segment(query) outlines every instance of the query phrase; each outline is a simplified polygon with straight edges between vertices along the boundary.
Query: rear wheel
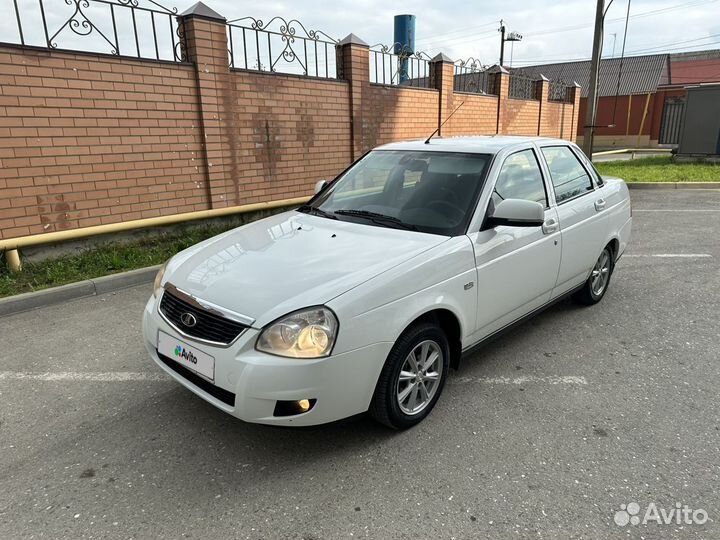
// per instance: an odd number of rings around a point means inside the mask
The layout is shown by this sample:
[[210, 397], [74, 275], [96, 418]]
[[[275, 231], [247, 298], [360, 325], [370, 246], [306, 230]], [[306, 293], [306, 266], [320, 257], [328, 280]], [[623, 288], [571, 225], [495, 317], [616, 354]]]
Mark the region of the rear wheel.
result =
[[572, 297], [578, 302], [585, 305], [592, 305], [598, 303], [603, 297], [609, 285], [613, 269], [613, 253], [610, 246], [606, 246], [600, 255], [593, 268], [588, 279], [581, 290], [575, 293]]
[[380, 375], [369, 411], [374, 419], [394, 429], [406, 429], [418, 423], [428, 415], [437, 402], [447, 377], [450, 358], [450, 353], [447, 337], [437, 325], [430, 323], [420, 323], [409, 328], [397, 341], [391, 351]]

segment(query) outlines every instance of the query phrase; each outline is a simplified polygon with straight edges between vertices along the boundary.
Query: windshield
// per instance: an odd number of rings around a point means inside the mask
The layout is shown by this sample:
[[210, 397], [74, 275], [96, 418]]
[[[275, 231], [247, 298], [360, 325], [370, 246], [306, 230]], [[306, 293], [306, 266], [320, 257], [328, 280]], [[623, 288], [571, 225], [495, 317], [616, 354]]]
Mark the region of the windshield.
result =
[[383, 150], [376, 150], [371, 152], [355, 164], [328, 188], [300, 210], [330, 218], [361, 222], [377, 226], [407, 229], [450, 236], [464, 234], [483, 183], [491, 156], [484, 154]]

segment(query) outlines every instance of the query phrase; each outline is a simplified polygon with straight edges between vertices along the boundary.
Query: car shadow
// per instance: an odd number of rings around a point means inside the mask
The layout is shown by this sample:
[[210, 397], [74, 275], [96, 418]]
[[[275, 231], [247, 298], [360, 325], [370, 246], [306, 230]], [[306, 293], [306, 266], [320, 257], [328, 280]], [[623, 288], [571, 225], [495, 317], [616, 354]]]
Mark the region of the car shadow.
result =
[[451, 370], [450, 380], [455, 376], [469, 375], [468, 370], [473, 371], [472, 375], [482, 375], [482, 373], [475, 373], [474, 370], [481, 369], [483, 365], [488, 363], [496, 357], [499, 352], [511, 345], [520, 349], [534, 336], [546, 332], [556, 324], [562, 325], [565, 320], [577, 313], [582, 311], [586, 308], [577, 304], [568, 297], [550, 306], [541, 312], [519, 323], [500, 333], [497, 337], [486, 340], [478, 349], [463, 357], [458, 370]]
[[[216, 444], [230, 444], [234, 440], [242, 440], [247, 444], [257, 445], [262, 448], [263, 456], [271, 446], [280, 449], [285, 446], [315, 448], [320, 455], [324, 448], [330, 448], [334, 454], [343, 448], [356, 449], [381, 443], [402, 433], [378, 424], [366, 414], [359, 414], [352, 417], [317, 426], [272, 426], [243, 422], [219, 410], [191, 392], [178, 385], [166, 393], [163, 398], [172, 401], [168, 405], [169, 410], [193, 410], [197, 413], [185, 418], [187, 427], [202, 431], [207, 437], [216, 438]], [[542, 313], [518, 325], [496, 339], [489, 342], [462, 362], [459, 370], [450, 370], [450, 380], [457, 376], [470, 375], [481, 376], [486, 374], [484, 366], [510, 343], [522, 347], [529, 335], [529, 331], [542, 333], [545, 327], [569, 316], [574, 312], [583, 308], [568, 300], [564, 300], [550, 307]], [[323, 441], [322, 445], [316, 444], [320, 437]]]

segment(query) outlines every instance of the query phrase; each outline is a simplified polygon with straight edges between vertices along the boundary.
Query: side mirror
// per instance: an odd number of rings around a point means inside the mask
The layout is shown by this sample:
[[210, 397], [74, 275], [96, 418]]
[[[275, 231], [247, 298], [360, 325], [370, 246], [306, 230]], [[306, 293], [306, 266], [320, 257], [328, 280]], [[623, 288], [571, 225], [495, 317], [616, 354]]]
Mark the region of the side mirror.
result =
[[488, 226], [493, 227], [500, 225], [519, 227], [539, 227], [543, 225], [544, 221], [544, 208], [542, 204], [537, 202], [518, 199], [505, 199], [498, 204], [487, 220]]
[[314, 189], [314, 194], [316, 195], [323, 191], [329, 184], [326, 180], [320, 180], [316, 182]]

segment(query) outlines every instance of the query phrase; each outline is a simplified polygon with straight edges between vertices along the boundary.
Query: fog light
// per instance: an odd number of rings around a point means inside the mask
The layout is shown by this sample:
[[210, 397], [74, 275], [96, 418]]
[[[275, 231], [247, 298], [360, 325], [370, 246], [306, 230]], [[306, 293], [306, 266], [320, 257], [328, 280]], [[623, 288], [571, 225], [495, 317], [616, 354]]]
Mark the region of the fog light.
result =
[[295, 401], [277, 401], [274, 411], [273, 416], [291, 416], [301, 414], [307, 412], [313, 408], [317, 400], [315, 399], [303, 399]]
[[306, 399], [302, 399], [297, 402], [299, 409], [303, 412], [307, 412], [310, 408], [310, 401]]

